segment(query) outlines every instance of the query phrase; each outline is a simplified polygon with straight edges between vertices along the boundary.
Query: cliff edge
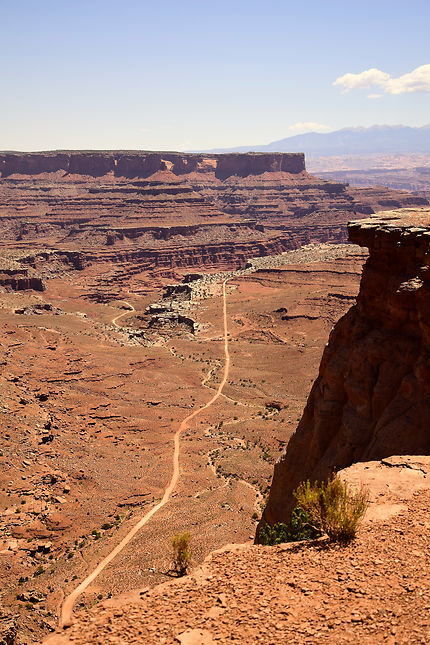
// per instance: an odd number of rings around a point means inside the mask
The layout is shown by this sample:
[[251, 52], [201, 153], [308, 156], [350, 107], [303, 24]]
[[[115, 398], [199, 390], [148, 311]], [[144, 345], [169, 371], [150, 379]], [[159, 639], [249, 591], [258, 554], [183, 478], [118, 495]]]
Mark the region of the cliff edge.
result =
[[283, 544], [271, 547], [247, 544], [229, 545], [210, 554], [202, 565], [183, 578], [162, 584], [152, 589], [142, 589], [113, 598], [77, 615], [75, 624], [65, 632], [58, 631], [45, 641], [45, 645], [90, 645], [146, 643], [153, 645], [200, 645], [260, 643], [266, 645], [277, 643], [318, 644], [351, 643], [405, 645], [426, 643], [430, 634], [428, 600], [430, 589], [428, 573], [429, 543], [430, 457], [399, 456], [382, 462], [355, 465], [340, 474], [351, 483], [361, 482], [370, 488], [371, 505], [356, 540], [346, 547], [330, 546], [324, 540]]
[[369, 257], [364, 267], [357, 303], [341, 318], [332, 331], [321, 361], [318, 376], [313, 386], [301, 420], [283, 455], [275, 465], [270, 494], [260, 524], [287, 521], [295, 502], [292, 492], [302, 480], [325, 479], [332, 471], [347, 467], [356, 462], [380, 459], [397, 454], [430, 455], [430, 208], [379, 212], [367, 219], [350, 222], [348, 228], [350, 242], [369, 248]]
[[147, 177], [158, 171], [170, 170], [174, 175], [182, 175], [194, 172], [215, 172], [215, 176], [224, 179], [233, 175], [244, 177], [269, 172], [282, 172], [297, 174], [305, 171], [304, 153], [197, 154], [193, 153], [137, 151], [49, 151], [32, 153], [18, 152], [0, 152], [0, 176], [5, 177], [16, 174], [31, 174], [50, 173], [62, 171], [71, 174], [86, 175], [98, 177], [111, 173], [119, 177]]

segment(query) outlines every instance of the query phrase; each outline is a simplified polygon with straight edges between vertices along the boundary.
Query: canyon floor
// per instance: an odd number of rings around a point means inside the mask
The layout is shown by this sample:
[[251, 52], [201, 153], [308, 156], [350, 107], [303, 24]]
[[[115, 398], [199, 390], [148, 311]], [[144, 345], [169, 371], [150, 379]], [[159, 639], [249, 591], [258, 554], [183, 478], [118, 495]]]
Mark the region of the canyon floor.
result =
[[[161, 499], [172, 470], [173, 436], [184, 418], [215, 395], [224, 367], [222, 281], [229, 277], [226, 287], [227, 317], [231, 363], [228, 381], [216, 403], [192, 421], [181, 437], [180, 479], [171, 499], [78, 599], [77, 610], [88, 607], [101, 599], [143, 586], [153, 586], [169, 578], [172, 535], [185, 529], [192, 533], [195, 563], [226, 543], [252, 540], [270, 482], [273, 464], [297, 425], [310, 385], [316, 376], [321, 353], [332, 325], [348, 309], [356, 294], [365, 253], [353, 246], [313, 245], [275, 258], [262, 259], [252, 270], [209, 275], [194, 282], [192, 299], [186, 300], [181, 293], [166, 299], [159, 288], [142, 296], [124, 287], [123, 300], [97, 304], [84, 296], [92, 279], [91, 269], [51, 279], [44, 293], [5, 292], [0, 295], [2, 359], [2, 429], [4, 440], [1, 459], [2, 603], [15, 615], [22, 643], [38, 642], [46, 631], [56, 626], [62, 601], [147, 511]], [[166, 322], [146, 312], [150, 304], [152, 312], [167, 306], [184, 317]], [[195, 326], [194, 334], [189, 328], [190, 318]]]

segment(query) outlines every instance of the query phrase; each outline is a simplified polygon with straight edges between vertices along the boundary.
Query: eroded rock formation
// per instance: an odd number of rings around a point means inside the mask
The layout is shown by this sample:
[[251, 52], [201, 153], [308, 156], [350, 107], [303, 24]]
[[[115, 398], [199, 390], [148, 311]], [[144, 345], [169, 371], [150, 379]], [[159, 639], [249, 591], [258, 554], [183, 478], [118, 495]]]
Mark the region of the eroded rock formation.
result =
[[48, 249], [55, 250], [58, 262], [62, 257], [68, 265], [74, 252], [80, 264], [109, 265], [111, 285], [120, 285], [126, 276], [143, 272], [176, 279], [178, 274], [203, 267], [208, 270], [241, 268], [249, 257], [270, 255], [297, 248], [311, 242], [343, 242], [346, 238], [346, 222], [360, 214], [369, 214], [387, 207], [428, 204], [424, 198], [379, 187], [368, 189], [352, 189], [346, 184], [318, 179], [307, 173], [303, 154], [263, 153], [217, 155], [155, 152], [66, 152], [39, 153], [0, 153], [0, 234], [4, 247], [40, 253]]
[[245, 176], [271, 172], [302, 173], [305, 169], [304, 153], [296, 153], [198, 154], [190, 154], [174, 152], [118, 151], [81, 152], [77, 151], [53, 151], [49, 152], [21, 153], [17, 152], [0, 153], [0, 173], [4, 178], [14, 174], [36, 174], [63, 171], [69, 174], [87, 175], [99, 177], [111, 172], [120, 177], [147, 177], [158, 171], [168, 170], [177, 175], [187, 174], [191, 172], [209, 172], [214, 171], [217, 176], [224, 179], [233, 175]]
[[24, 262], [22, 258], [18, 258], [14, 259], [9, 257], [0, 256], [0, 286], [8, 290], [17, 291], [27, 290], [44, 291], [44, 286], [41, 277], [37, 275], [35, 271]]
[[367, 461], [400, 454], [426, 455], [430, 453], [430, 209], [406, 209], [378, 214], [366, 220], [351, 222], [348, 227], [350, 241], [369, 248], [369, 258], [364, 267], [358, 301], [334, 327], [323, 355], [318, 376], [313, 386], [301, 421], [284, 454], [276, 464], [268, 502], [261, 522], [273, 523], [287, 520], [295, 502], [292, 492], [301, 481], [326, 478], [332, 471], [346, 467], [357, 461]]

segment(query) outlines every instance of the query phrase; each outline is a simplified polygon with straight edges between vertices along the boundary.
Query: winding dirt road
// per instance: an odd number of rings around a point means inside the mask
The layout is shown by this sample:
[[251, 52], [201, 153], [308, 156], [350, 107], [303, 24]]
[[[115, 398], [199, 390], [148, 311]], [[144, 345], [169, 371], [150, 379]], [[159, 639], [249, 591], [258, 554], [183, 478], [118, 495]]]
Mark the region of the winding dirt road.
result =
[[[174, 436], [173, 471], [171, 479], [160, 502], [155, 505], [127, 534], [115, 548], [111, 551], [72, 593], [67, 596], [62, 606], [60, 621], [60, 626], [65, 627], [70, 626], [73, 621], [73, 608], [77, 599], [114, 558], [118, 555], [137, 533], [161, 508], [167, 504], [176, 485], [179, 477], [180, 437], [183, 431], [189, 427], [189, 422], [203, 411], [210, 407], [220, 396], [228, 378], [230, 365], [230, 357], [228, 343], [227, 310], [226, 301], [226, 285], [229, 278], [224, 281], [222, 286], [223, 304], [224, 348], [225, 360], [223, 377], [213, 397], [204, 405], [196, 409], [182, 421]], [[119, 326], [115, 322], [132, 310], [128, 310], [111, 321], [115, 326]]]
[[132, 305], [127, 301], [123, 300], [122, 302], [123, 302], [130, 308], [125, 311], [112, 319], [111, 323], [117, 327], [121, 327], [117, 323], [117, 321], [126, 315], [131, 313], [135, 311], [135, 309], [133, 305]]

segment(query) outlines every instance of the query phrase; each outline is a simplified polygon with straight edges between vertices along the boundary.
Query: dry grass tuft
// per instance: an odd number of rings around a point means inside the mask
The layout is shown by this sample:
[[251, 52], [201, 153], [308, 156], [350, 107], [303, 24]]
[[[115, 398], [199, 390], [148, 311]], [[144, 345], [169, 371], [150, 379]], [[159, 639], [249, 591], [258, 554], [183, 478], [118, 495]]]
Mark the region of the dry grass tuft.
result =
[[304, 510], [313, 524], [320, 526], [322, 530], [331, 540], [345, 543], [350, 541], [355, 537], [359, 525], [369, 505], [369, 492], [363, 487], [355, 491], [337, 476], [333, 475], [325, 482], [316, 482], [312, 484], [308, 481], [302, 483], [294, 493], [299, 507]]
[[183, 576], [187, 573], [191, 562], [192, 553], [190, 547], [190, 543], [191, 537], [189, 532], [184, 532], [173, 537], [172, 541], [173, 553], [173, 568], [178, 577]]

